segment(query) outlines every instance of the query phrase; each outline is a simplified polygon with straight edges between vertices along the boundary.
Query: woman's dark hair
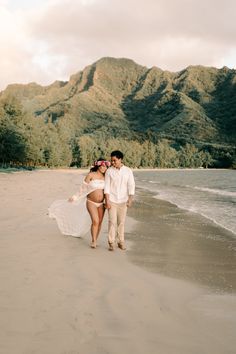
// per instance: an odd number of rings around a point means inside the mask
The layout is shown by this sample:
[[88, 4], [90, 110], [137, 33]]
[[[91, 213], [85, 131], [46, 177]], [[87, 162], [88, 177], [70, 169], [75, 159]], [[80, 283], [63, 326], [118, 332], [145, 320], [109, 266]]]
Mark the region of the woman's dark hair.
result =
[[111, 153], [111, 157], [117, 157], [119, 159], [123, 159], [124, 156], [122, 152], [118, 150], [113, 151]]
[[[100, 166], [96, 165], [92, 167], [91, 166], [90, 172], [95, 172], [100, 168], [98, 167]], [[105, 159], [104, 158], [100, 158], [96, 160], [97, 162], [100, 161], [105, 161]]]

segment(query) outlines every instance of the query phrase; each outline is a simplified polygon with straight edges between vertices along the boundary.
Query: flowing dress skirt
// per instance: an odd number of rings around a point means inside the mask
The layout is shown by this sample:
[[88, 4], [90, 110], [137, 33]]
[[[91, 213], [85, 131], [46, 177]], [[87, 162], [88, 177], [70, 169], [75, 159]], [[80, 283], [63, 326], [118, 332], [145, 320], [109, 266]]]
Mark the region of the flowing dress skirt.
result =
[[49, 212], [49, 217], [56, 219], [57, 224], [59, 229], [61, 233], [65, 235], [69, 235], [77, 237], [80, 237], [84, 235], [89, 231], [91, 223], [91, 219], [86, 207], [86, 196], [83, 196], [76, 201], [70, 202], [67, 200], [57, 200], [52, 203], [48, 210]]

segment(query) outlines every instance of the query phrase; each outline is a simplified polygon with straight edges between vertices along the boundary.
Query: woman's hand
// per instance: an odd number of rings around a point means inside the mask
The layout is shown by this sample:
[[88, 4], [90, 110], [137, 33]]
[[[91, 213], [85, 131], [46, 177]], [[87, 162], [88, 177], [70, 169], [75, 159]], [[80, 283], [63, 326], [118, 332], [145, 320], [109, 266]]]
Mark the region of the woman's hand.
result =
[[105, 209], [110, 209], [111, 207], [111, 206], [110, 202], [105, 202]]

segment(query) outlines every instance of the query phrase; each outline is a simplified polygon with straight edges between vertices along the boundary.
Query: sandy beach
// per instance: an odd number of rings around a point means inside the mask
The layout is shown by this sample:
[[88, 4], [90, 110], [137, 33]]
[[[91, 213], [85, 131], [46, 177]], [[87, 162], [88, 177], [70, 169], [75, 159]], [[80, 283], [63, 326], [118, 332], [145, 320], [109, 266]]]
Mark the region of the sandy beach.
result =
[[[116, 249], [114, 253], [107, 250], [107, 219], [105, 218], [98, 249], [94, 250], [89, 247], [90, 240], [89, 235], [83, 238], [76, 238], [60, 234], [54, 220], [48, 219], [47, 208], [54, 200], [66, 198], [74, 193], [82, 180], [84, 171], [72, 170], [54, 170], [50, 171], [23, 172], [10, 174], [0, 174], [1, 197], [0, 232], [1, 236], [0, 251], [0, 354], [144, 354], [234, 354], [236, 345], [235, 331], [236, 325], [236, 309], [235, 258], [232, 248], [234, 244], [230, 237], [227, 246], [221, 248], [220, 237], [229, 237], [224, 230], [208, 223], [196, 215], [189, 215], [168, 203], [158, 200], [153, 205], [155, 213], [158, 217], [158, 237], [153, 244], [153, 236], [156, 231], [152, 225], [149, 206], [153, 197], [138, 190], [136, 204], [129, 212], [127, 223], [127, 252]], [[207, 231], [209, 237], [195, 237]], [[174, 234], [181, 235], [178, 240], [173, 238]], [[168, 236], [165, 240], [162, 235]]]

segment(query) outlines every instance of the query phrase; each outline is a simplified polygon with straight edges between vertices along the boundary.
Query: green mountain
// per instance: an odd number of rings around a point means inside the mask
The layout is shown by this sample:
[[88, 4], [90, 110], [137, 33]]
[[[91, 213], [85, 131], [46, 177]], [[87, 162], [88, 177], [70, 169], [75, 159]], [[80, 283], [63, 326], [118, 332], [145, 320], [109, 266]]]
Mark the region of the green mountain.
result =
[[120, 147], [125, 154], [126, 162], [131, 166], [150, 167], [227, 167], [236, 168], [236, 71], [226, 68], [219, 69], [200, 66], [191, 66], [177, 73], [162, 70], [156, 67], [149, 69], [127, 59], [103, 58], [72, 76], [68, 82], [57, 81], [48, 86], [41, 86], [35, 83], [24, 85], [16, 84], [10, 85], [0, 93], [0, 165], [10, 166], [90, 166], [98, 156], [109, 156], [109, 152]]
[[110, 136], [130, 137], [136, 135], [151, 134], [157, 137], [166, 137], [175, 141], [189, 142], [197, 144], [202, 143], [226, 145], [235, 143], [236, 139], [236, 71], [225, 67], [221, 69], [199, 66], [191, 66], [177, 73], [168, 72], [155, 67], [149, 69], [128, 59], [103, 58], [72, 76], [68, 82], [57, 81], [51, 85], [45, 87], [32, 83], [25, 85], [10, 85], [0, 94], [1, 99], [13, 94], [22, 104], [24, 109], [45, 120], [49, 118], [54, 122], [63, 118], [73, 124], [74, 128], [78, 134], [99, 132], [104, 132]]

